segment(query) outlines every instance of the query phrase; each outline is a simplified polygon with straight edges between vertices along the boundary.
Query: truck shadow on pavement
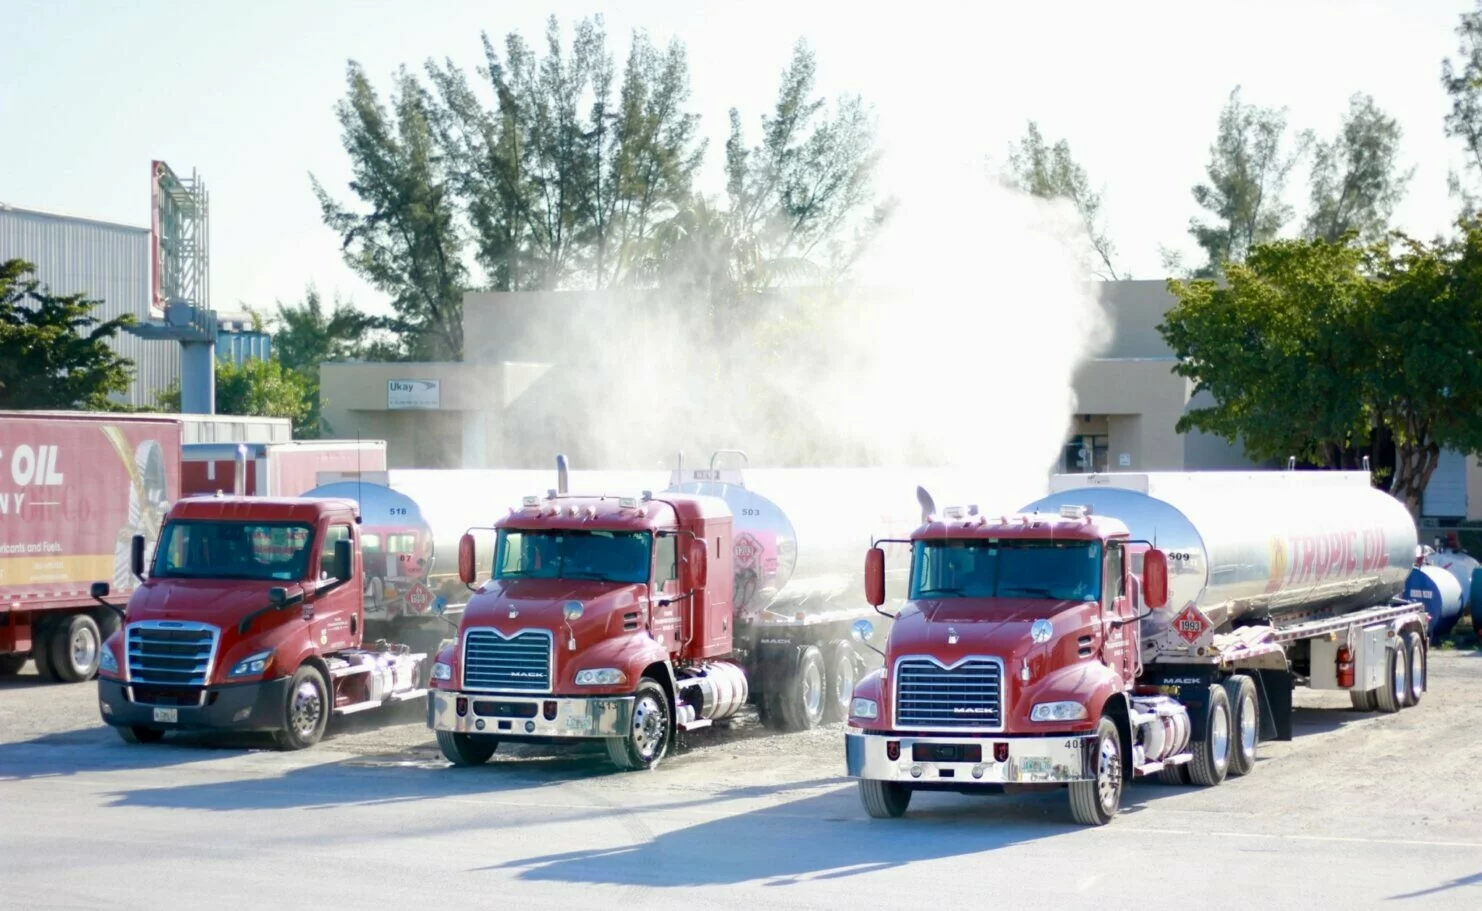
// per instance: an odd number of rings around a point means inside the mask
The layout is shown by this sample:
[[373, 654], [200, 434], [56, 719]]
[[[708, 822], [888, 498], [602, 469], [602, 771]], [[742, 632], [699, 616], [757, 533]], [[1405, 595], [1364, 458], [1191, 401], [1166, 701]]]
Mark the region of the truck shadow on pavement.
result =
[[[518, 871], [518, 879], [575, 884], [681, 888], [761, 881], [768, 886], [786, 886], [804, 882], [843, 879], [918, 862], [974, 854], [1087, 830], [1069, 822], [1063, 792], [978, 799], [947, 795], [918, 795], [905, 819], [875, 820], [867, 818], [852, 787], [841, 787], [824, 794], [723, 817], [659, 834], [632, 846], [541, 855], [479, 868], [471, 872]], [[662, 819], [670, 807], [654, 808], [652, 819]], [[742, 844], [745, 850], [727, 849]]]

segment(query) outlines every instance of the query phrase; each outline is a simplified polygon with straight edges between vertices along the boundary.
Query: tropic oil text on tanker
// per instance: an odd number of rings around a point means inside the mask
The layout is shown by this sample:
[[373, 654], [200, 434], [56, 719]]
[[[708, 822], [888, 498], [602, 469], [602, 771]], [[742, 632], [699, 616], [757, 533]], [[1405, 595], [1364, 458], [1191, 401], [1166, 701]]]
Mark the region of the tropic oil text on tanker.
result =
[[1291, 538], [1276, 537], [1271, 540], [1272, 555], [1271, 574], [1267, 592], [1274, 592], [1284, 584], [1337, 580], [1353, 574], [1366, 574], [1388, 567], [1390, 555], [1387, 538], [1381, 525], [1364, 530], [1350, 529], [1321, 534], [1296, 536]]

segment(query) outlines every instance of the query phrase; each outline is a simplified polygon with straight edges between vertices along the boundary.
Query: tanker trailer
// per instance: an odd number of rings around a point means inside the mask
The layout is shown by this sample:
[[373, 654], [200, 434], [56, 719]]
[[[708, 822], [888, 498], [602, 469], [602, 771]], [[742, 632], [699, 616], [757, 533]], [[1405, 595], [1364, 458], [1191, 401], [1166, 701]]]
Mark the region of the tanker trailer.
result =
[[[1133, 541], [1143, 540], [1167, 556], [1167, 596], [1163, 607], [1147, 611], [1139, 602], [1142, 683], [1167, 690], [1242, 673], [1252, 676], [1262, 705], [1258, 720], [1266, 732], [1289, 740], [1292, 686], [1349, 691], [1355, 709], [1393, 711], [1418, 703], [1426, 687], [1428, 611], [1406, 595], [1419, 537], [1411, 515], [1395, 497], [1373, 487], [1368, 471], [1273, 471], [1054, 475], [1049, 495], [1027, 506], [1024, 512], [1055, 512], [1072, 505], [1125, 522]], [[1142, 554], [1128, 554], [1134, 580], [1142, 570]], [[1257, 736], [1243, 717], [1235, 723], [1243, 738]]]

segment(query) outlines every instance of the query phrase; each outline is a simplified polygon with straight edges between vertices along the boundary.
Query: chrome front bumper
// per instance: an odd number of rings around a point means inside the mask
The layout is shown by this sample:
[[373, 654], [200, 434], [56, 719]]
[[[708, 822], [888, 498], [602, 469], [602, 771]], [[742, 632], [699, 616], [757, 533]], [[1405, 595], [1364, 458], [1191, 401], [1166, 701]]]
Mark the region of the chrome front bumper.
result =
[[[564, 738], [612, 737], [626, 735], [632, 727], [634, 696], [570, 697], [532, 697], [528, 695], [499, 694], [428, 690], [428, 727], [434, 730], [497, 736]], [[547, 702], [555, 702], [556, 711], [553, 718], [547, 718], [544, 710]], [[466, 712], [460, 716], [457, 706], [459, 699], [466, 700]]]
[[[910, 783], [1001, 784], [1058, 783], [1092, 779], [1094, 775], [1096, 736], [1067, 735], [1047, 737], [918, 737], [846, 732], [846, 760], [848, 777]], [[981, 758], [957, 761], [939, 749], [944, 746], [978, 748]], [[1008, 754], [1004, 762], [995, 759], [995, 744], [1007, 743]], [[887, 742], [899, 742], [898, 759], [890, 760], [887, 754]], [[918, 744], [923, 747], [921, 759], [915, 758]]]

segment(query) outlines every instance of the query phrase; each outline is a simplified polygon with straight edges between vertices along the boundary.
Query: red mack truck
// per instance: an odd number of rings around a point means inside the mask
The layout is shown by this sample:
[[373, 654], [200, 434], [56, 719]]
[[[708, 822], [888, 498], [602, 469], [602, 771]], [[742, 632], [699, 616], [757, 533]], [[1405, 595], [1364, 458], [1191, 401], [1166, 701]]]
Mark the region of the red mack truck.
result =
[[[923, 520], [907, 541], [912, 550], [908, 601], [891, 622], [881, 668], [861, 678], [854, 691], [845, 743], [846, 765], [870, 817], [900, 817], [916, 791], [945, 790], [973, 793], [1025, 786], [1066, 788], [1072, 817], [1082, 825], [1106, 825], [1118, 812], [1127, 780], [1155, 775], [1164, 782], [1210, 786], [1253, 771], [1260, 739], [1290, 740], [1293, 686], [1349, 692], [1355, 709], [1393, 712], [1418, 703], [1426, 688], [1428, 612], [1403, 596], [1416, 559], [1417, 528], [1401, 502], [1372, 486], [1368, 471], [1062, 474], [1052, 478], [1049, 495], [1006, 517], [951, 506], [938, 515], [929, 494], [918, 488]], [[883, 553], [877, 543], [865, 559], [868, 601], [884, 604]], [[862, 619], [855, 634], [869, 636], [873, 624]]]
[[[131, 572], [139, 582], [129, 599], [122, 626], [103, 643], [98, 674], [99, 712], [127, 743], [156, 742], [171, 730], [269, 731], [281, 749], [303, 749], [319, 741], [331, 715], [357, 712], [423, 696], [423, 655], [381, 641], [366, 646], [358, 507], [353, 500], [325, 498], [266, 498], [215, 496], [187, 498], [173, 504], [164, 520], [146, 579], [144, 536], [132, 537]], [[96, 582], [92, 596], [106, 605], [110, 583]]]
[[[870, 608], [782, 610], [786, 600], [757, 598], [776, 578], [771, 564], [780, 514], [757, 506], [765, 500], [741, 486], [738, 473], [701, 468], [684, 477], [677, 469], [669, 490], [632, 496], [569, 495], [565, 459], [558, 457], [558, 486], [544, 497], [528, 496], [492, 527], [495, 537], [491, 576], [477, 587], [464, 608], [456, 640], [441, 649], [432, 668], [426, 718], [445, 757], [455, 765], [480, 764], [492, 757], [499, 744], [602, 739], [612, 762], [623, 770], [651, 769], [662, 761], [678, 734], [728, 720], [750, 702], [770, 727], [793, 731], [844, 718], [861, 661], [850, 638], [851, 624]], [[474, 587], [477, 558], [474, 535], [460, 539], [457, 569], [464, 584]], [[737, 599], [737, 581], [751, 590]]]

